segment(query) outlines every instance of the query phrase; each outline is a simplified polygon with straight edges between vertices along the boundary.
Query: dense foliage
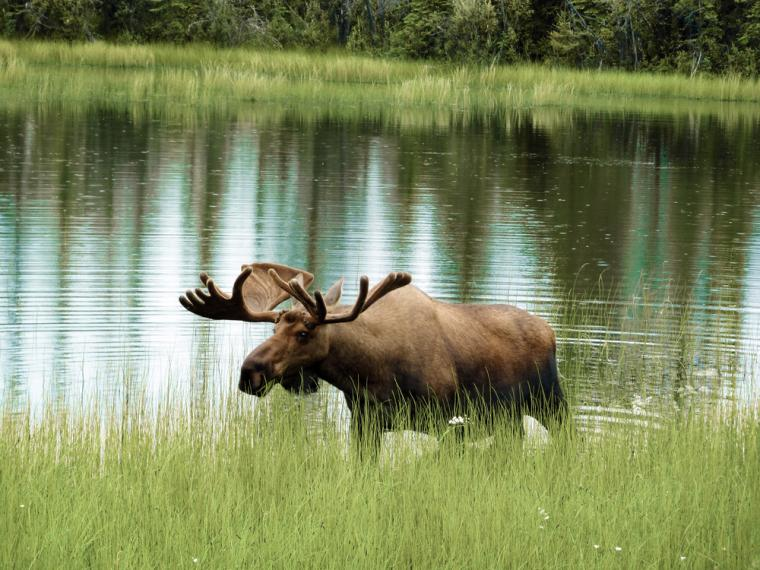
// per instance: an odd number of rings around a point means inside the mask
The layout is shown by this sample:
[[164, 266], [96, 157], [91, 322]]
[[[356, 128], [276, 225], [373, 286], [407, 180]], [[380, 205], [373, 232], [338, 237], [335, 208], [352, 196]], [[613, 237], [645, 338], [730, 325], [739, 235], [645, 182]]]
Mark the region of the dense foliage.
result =
[[404, 57], [487, 62], [544, 61], [580, 67], [620, 67], [630, 69], [675, 70], [690, 74], [701, 72], [736, 72], [748, 75], [760, 73], [760, 0], [570, 0], [546, 2], [535, 0], [295, 0], [287, 2], [263, 0], [0, 0], [0, 32], [7, 37], [38, 37], [77, 40], [106, 39], [125, 42], [177, 42], [200, 41], [223, 45], [321, 48], [340, 45], [352, 50]]

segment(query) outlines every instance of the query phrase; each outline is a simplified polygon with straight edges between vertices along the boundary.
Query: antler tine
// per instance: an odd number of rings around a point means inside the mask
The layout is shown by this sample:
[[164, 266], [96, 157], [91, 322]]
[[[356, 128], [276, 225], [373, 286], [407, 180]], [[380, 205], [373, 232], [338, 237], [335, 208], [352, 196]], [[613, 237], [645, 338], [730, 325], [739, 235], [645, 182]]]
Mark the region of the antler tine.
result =
[[322, 322], [326, 319], [327, 309], [323, 294], [318, 290], [314, 292], [314, 296], [316, 303], [317, 318], [318, 322]]
[[[359, 285], [360, 287], [359, 293], [352, 309], [349, 313], [345, 313], [330, 317], [328, 316], [319, 323], [321, 324], [326, 324], [352, 321], [356, 319], [362, 311], [366, 309], [366, 302], [369, 286], [369, 280], [367, 276], [361, 276]], [[322, 299], [322, 305], [324, 305], [324, 300]]]
[[284, 281], [274, 269], [269, 269], [268, 273], [277, 285], [287, 293], [294, 299], [303, 305], [306, 310], [317, 319], [317, 303], [308, 293], [300, 282], [293, 278], [288, 282]]
[[292, 279], [288, 282], [284, 281], [274, 270], [270, 268], [269, 275], [278, 286], [303, 305], [319, 325], [353, 321], [364, 311], [386, 294], [411, 282], [412, 278], [410, 274], [401, 272], [392, 272], [369, 292], [369, 280], [367, 276], [362, 276], [359, 281], [359, 293], [351, 311], [328, 316], [326, 303], [323, 294], [319, 291], [315, 291], [313, 298], [298, 280]]
[[316, 316], [317, 310], [317, 303], [314, 298], [310, 295], [299, 281], [295, 279], [291, 279], [288, 284], [295, 294], [294, 296], [308, 311]]
[[411, 274], [404, 272], [393, 272], [388, 275], [378, 284], [374, 286], [364, 306], [364, 310], [366, 310], [383, 296], [398, 288], [408, 285], [412, 280]]
[[273, 269], [269, 269], [268, 272], [269, 275], [277, 285], [287, 293], [291, 296], [292, 292], [288, 283], [281, 278], [277, 272]]
[[179, 301], [184, 308], [202, 317], [213, 319], [237, 320], [253, 322], [274, 322], [277, 316], [275, 311], [253, 311], [247, 304], [242, 292], [244, 283], [252, 272], [252, 268], [245, 268], [235, 280], [231, 294], [229, 295], [221, 291], [210, 277], [204, 272], [200, 274], [201, 282], [206, 286], [208, 293], [199, 288], [186, 291], [185, 295], [179, 297]]

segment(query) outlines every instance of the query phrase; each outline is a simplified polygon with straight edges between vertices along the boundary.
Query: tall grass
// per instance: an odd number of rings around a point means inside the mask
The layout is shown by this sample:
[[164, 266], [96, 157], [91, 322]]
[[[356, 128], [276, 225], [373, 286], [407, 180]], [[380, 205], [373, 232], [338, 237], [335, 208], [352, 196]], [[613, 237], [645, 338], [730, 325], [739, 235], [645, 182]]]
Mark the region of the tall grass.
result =
[[[571, 296], [554, 320], [561, 337], [561, 366], [582, 438], [560, 432], [547, 441], [543, 431], [532, 429], [523, 441], [505, 424], [487, 432], [475, 421], [464, 426], [461, 439], [452, 427], [416, 436], [406, 433], [386, 435], [379, 460], [363, 460], [349, 450], [345, 418], [334, 417], [334, 392], [320, 391], [322, 399], [294, 397], [277, 388], [264, 401], [215, 389], [224, 382], [197, 370], [195, 382], [177, 376], [154, 402], [139, 394], [128, 371], [120, 394], [45, 409], [40, 417], [32, 409], [0, 413], [0, 567], [134, 567], [293, 568], [608, 568], [751, 568], [760, 561], [760, 414], [721, 399], [721, 407], [704, 405], [692, 356], [701, 349], [692, 331], [703, 317], [688, 300], [672, 301], [667, 287], [635, 286], [635, 302], [616, 303], [622, 294], [601, 284], [590, 294]], [[662, 388], [665, 393], [681, 390], [680, 406], [667, 406], [668, 396], [652, 400], [642, 393], [628, 410], [610, 397], [605, 412], [611, 422], [596, 435], [579, 388], [586, 380], [599, 388], [623, 382]], [[708, 364], [735, 374], [735, 360]], [[643, 356], [657, 351], [666, 358], [648, 362]], [[178, 387], [191, 385], [190, 394], [176, 392]]]
[[[673, 408], [702, 413], [707, 407], [716, 409], [716, 399], [745, 400], [753, 398], [744, 388], [751, 386], [751, 377], [758, 371], [756, 359], [757, 338], [746, 338], [730, 302], [723, 299], [719, 290], [699, 304], [691, 296], [691, 291], [670, 281], [642, 277], [635, 283], [606, 283], [601, 275], [598, 282], [581, 293], [571, 291], [556, 308], [556, 314], [549, 317], [557, 332], [560, 369], [570, 387], [572, 399], [577, 404], [594, 402], [610, 406], [637, 407], [636, 401], [658, 400], [658, 410], [647, 410], [668, 415]], [[712, 395], [713, 401], [693, 395]]]
[[717, 77], [701, 75], [691, 78], [673, 74], [635, 73], [619, 71], [574, 70], [535, 65], [493, 66], [452, 66], [448, 64], [391, 60], [334, 52], [327, 53], [268, 51], [241, 49], [222, 49], [201, 45], [184, 46], [168, 45], [113, 45], [98, 42], [82, 44], [51, 42], [14, 42], [2, 41], [2, 53], [12, 53], [28, 64], [123, 69], [198, 69], [210, 78], [226, 78], [237, 73], [254, 73], [269, 77], [281, 77], [293, 81], [323, 81], [329, 83], [356, 83], [366, 85], [400, 85], [413, 88], [416, 80], [429, 97], [436, 98], [437, 79], [449, 80], [455, 86], [497, 91], [514, 87], [532, 91], [535, 98], [539, 100], [560, 94], [565, 97], [581, 94], [601, 97], [612, 94], [634, 97], [680, 98], [760, 102], [760, 81], [730, 75]]
[[[0, 427], [0, 566], [4, 567], [187, 567], [429, 568], [750, 567], [760, 562], [760, 425], [756, 416], [740, 424], [734, 416], [719, 424], [688, 415], [651, 431], [629, 430], [591, 443], [559, 437], [544, 447], [525, 447], [507, 431], [497, 431], [489, 445], [430, 444], [422, 447], [400, 436], [385, 439], [386, 457], [379, 462], [361, 461], [346, 451], [346, 439], [339, 429], [311, 430], [298, 404], [276, 392], [268, 405], [252, 409], [249, 400], [237, 396], [210, 407], [200, 399], [190, 404], [162, 406], [156, 414], [138, 403], [112, 415], [92, 408], [75, 415], [52, 411], [36, 423], [26, 414], [2, 416]], [[466, 442], [480, 441], [476, 428]], [[394, 460], [388, 460], [387, 448], [394, 448]]]
[[492, 114], [513, 109], [557, 106], [642, 111], [683, 107], [715, 110], [728, 103], [745, 105], [747, 111], [756, 115], [760, 96], [760, 81], [730, 76], [688, 78], [675, 75], [597, 71], [578, 71], [535, 65], [499, 66], [457, 66], [419, 62], [384, 60], [342, 53], [313, 53], [219, 49], [206, 46], [122, 46], [99, 43], [81, 44], [1, 41], [0, 46], [0, 93], [7, 101], [19, 97], [27, 104], [65, 105], [97, 102], [117, 106], [142, 104], [159, 108], [172, 107], [195, 113], [200, 108], [223, 108], [231, 105], [273, 103], [307, 108], [316, 106], [336, 112], [395, 113], [405, 109], [440, 110], [466, 114]]
[[[237, 395], [155, 403], [139, 399], [128, 405], [91, 404], [74, 413], [50, 406], [39, 420], [31, 411], [0, 414], [0, 567], [179, 567], [447, 567], [458, 568], [715, 567], [736, 568], [760, 565], [760, 422], [755, 414], [695, 415], [685, 406], [650, 429], [621, 428], [613, 437], [570, 439], [561, 436], [539, 448], [515, 439], [506, 426], [491, 436], [472, 426], [463, 446], [452, 444], [449, 432], [425, 438], [387, 437], [380, 462], [361, 461], [347, 451], [346, 434], [328, 420], [317, 430], [304, 417], [303, 402], [276, 391], [264, 405], [251, 406], [252, 399]], [[757, 117], [758, 81], [570, 71], [536, 67], [452, 67], [331, 54], [270, 53], [200, 47], [80, 45], [0, 42], [0, 96], [48, 108], [94, 104], [181, 116], [253, 102], [318, 107], [340, 113], [389, 113], [398, 121], [416, 109], [500, 113], [516, 107], [593, 106], [603, 109], [718, 109], [722, 101], [745, 102], [749, 116]], [[584, 325], [602, 324], [593, 303], [570, 304], [564, 334], [593, 335], [598, 342], [564, 350], [562, 372], [573, 380], [590, 373], [612, 382], [636, 381], [665, 370], [642, 367], [647, 345], [625, 344], [626, 338], [602, 337]], [[674, 330], [662, 331], [652, 322], [656, 315], [678, 307], [647, 303], [625, 335], [655, 343], [665, 335], [689, 356], [688, 313]], [[688, 387], [691, 359], [682, 357]]]

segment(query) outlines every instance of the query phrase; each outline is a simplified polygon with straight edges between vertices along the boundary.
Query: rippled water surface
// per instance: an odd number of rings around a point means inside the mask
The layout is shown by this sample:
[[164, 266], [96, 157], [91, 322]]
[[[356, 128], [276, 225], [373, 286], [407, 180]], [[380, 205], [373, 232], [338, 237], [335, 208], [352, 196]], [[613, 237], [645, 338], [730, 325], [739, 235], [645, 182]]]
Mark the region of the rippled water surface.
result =
[[346, 275], [345, 298], [351, 299], [361, 273], [375, 281], [391, 270], [410, 270], [417, 285], [435, 297], [451, 301], [514, 303], [546, 317], [558, 332], [562, 370], [581, 415], [605, 408], [608, 422], [629, 415], [653, 398], [677, 404], [690, 393], [711, 393], [723, 398], [753, 398], [760, 307], [760, 123], [734, 115], [619, 115], [555, 110], [518, 113], [476, 121], [385, 121], [266, 110], [176, 123], [110, 111], [3, 110], [0, 106], [0, 398], [15, 407], [43, 400], [63, 401], [100, 397], [130, 387], [144, 392], [187, 391], [191, 384], [208, 383], [222, 391], [234, 387], [238, 364], [249, 350], [268, 335], [271, 326], [203, 321], [182, 309], [176, 299], [205, 270], [229, 288], [242, 262], [275, 261], [312, 270], [321, 288]]

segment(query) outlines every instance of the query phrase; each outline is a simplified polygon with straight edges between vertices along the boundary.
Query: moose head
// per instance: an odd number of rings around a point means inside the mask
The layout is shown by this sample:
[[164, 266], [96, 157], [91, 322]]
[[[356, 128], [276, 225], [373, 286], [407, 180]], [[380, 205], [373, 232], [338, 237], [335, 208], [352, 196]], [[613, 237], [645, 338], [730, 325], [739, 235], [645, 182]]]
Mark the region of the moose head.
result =
[[[391, 273], [369, 291], [369, 279], [365, 276], [360, 277], [358, 297], [351, 308], [339, 306], [343, 282], [342, 277], [323, 294], [319, 290], [311, 294], [306, 290], [315, 278], [310, 272], [274, 263], [256, 263], [242, 266], [240, 275], [235, 280], [231, 294], [223, 293], [206, 273], [201, 273], [200, 278], [207, 291], [200, 288], [189, 290], [178, 300], [188, 310], [205, 318], [275, 323], [274, 334], [251, 352], [242, 364], [238, 389], [251, 395], [264, 396], [277, 382], [290, 391], [315, 391], [318, 385], [316, 370], [330, 353], [331, 345], [330, 325], [354, 321], [383, 296], [412, 282], [409, 273]], [[274, 309], [289, 298], [293, 300], [292, 308], [278, 311]]]

